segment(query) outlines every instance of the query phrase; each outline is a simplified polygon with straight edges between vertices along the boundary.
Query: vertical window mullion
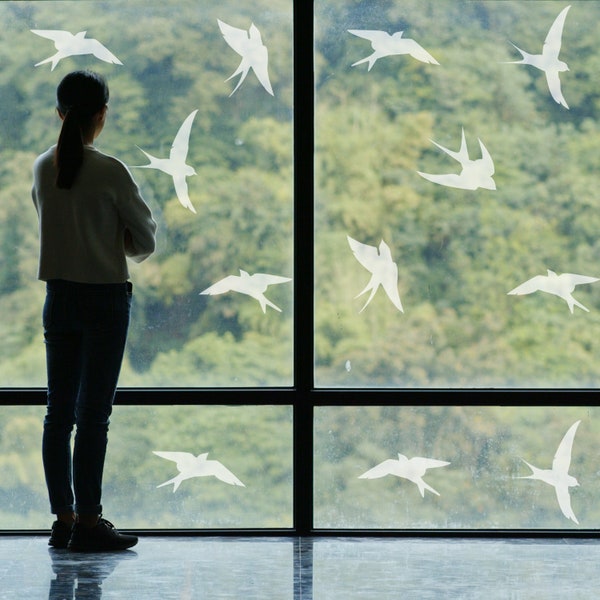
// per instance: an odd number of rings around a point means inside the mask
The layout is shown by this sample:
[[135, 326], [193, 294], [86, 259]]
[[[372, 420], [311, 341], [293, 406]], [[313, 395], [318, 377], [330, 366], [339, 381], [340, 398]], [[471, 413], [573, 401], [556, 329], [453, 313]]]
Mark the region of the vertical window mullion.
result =
[[313, 129], [314, 115], [313, 88], [313, 3], [296, 1], [294, 5], [294, 234], [294, 262], [295, 266], [294, 289], [294, 314], [295, 318], [294, 353], [294, 382], [296, 392], [294, 398], [294, 521], [296, 532], [303, 536], [311, 532], [313, 525], [313, 413], [310, 393], [313, 387], [314, 344], [313, 339], [313, 271], [314, 224], [313, 207]]

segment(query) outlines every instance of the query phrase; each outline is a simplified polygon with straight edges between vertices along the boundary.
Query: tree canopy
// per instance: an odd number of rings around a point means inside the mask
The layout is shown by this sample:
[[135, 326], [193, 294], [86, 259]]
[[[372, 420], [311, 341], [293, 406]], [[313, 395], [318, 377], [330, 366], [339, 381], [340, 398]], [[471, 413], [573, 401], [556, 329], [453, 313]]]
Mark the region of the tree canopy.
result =
[[[596, 387], [600, 286], [581, 285], [573, 293], [590, 312], [576, 308], [572, 315], [563, 300], [541, 292], [526, 296], [507, 296], [509, 291], [532, 277], [552, 271], [599, 276], [597, 222], [600, 197], [596, 184], [599, 131], [593, 21], [600, 11], [598, 3], [574, 2], [565, 20], [560, 56], [570, 67], [560, 77], [569, 110], [553, 100], [543, 72], [532, 66], [508, 63], [522, 58], [511, 43], [539, 54], [551, 24], [564, 6], [559, 2], [406, 2], [401, 3], [321, 3], [317, 12], [316, 97], [316, 376], [320, 385], [406, 387]], [[398, 267], [398, 285], [405, 312], [399, 313], [381, 289], [363, 312], [361, 300], [353, 300], [371, 276], [352, 256], [346, 236], [375, 247], [384, 239]], [[431, 142], [458, 153], [463, 130], [471, 161], [481, 157], [479, 139], [493, 158], [495, 189], [459, 189], [426, 181], [419, 173], [460, 173], [460, 165]], [[375, 52], [370, 42], [348, 31], [379, 30], [413, 39], [437, 59], [439, 65], [425, 63], [405, 54], [379, 57], [373, 65], [353, 64]]]

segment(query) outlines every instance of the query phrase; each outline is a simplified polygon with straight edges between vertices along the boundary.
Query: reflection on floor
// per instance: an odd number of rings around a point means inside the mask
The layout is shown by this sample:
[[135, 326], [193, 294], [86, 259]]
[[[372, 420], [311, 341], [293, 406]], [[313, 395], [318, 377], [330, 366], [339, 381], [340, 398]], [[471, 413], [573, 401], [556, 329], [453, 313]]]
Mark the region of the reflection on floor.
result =
[[0, 599], [96, 600], [114, 598], [130, 600], [170, 599], [303, 600], [456, 599], [552, 599], [587, 600], [597, 597], [600, 559], [600, 540], [482, 540], [315, 538], [265, 538], [143, 537], [133, 551], [103, 554], [77, 554], [49, 549], [46, 537], [0, 536]]

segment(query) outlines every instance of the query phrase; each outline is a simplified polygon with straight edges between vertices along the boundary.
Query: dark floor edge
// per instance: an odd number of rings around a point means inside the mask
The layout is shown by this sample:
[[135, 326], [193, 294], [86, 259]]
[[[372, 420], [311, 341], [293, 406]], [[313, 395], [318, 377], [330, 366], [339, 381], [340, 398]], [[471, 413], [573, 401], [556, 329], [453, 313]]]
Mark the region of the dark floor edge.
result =
[[[287, 538], [291, 539], [308, 538], [317, 539], [338, 538], [394, 538], [399, 539], [406, 538], [459, 539], [581, 539], [600, 540], [600, 530], [594, 530], [429, 530], [419, 530], [415, 529], [407, 530], [352, 530], [348, 529], [340, 530], [329, 529], [325, 530], [317, 529], [306, 532], [299, 532], [288, 529], [226, 529], [138, 529], [120, 528], [121, 531], [132, 533], [141, 537], [192, 537], [203, 538], [207, 537], [230, 538]], [[39, 530], [0, 530], [0, 537], [32, 537], [49, 535], [50, 531], [43, 529]]]

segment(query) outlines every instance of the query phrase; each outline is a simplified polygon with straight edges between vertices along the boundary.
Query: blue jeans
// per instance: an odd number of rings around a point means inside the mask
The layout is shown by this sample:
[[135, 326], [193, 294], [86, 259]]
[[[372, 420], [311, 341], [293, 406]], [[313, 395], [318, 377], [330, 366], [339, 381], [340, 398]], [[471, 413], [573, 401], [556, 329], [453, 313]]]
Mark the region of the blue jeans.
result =
[[[103, 471], [108, 437], [108, 428], [128, 330], [133, 286], [129, 282], [114, 284], [84, 284], [60, 280], [47, 281], [47, 290], [43, 313], [43, 321], [48, 379], [47, 408], [43, 429], [42, 456], [51, 509], [54, 514], [73, 512], [85, 515], [102, 514], [101, 496]], [[71, 453], [71, 435], [75, 425], [76, 431], [73, 448]]]

